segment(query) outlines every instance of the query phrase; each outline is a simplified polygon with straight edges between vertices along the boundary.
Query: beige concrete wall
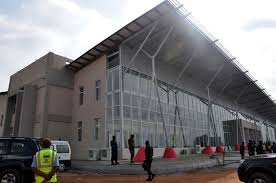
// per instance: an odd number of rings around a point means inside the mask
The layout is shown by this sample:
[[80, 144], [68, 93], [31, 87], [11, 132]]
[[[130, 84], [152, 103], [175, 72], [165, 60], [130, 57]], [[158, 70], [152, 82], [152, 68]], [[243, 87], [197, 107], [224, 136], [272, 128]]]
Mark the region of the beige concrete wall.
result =
[[23, 96], [21, 112], [20, 118], [20, 122], [19, 127], [18, 136], [31, 137], [33, 137], [33, 125], [35, 122], [35, 116], [36, 98], [36, 86], [31, 85], [28, 85], [24, 86]]
[[[73, 77], [74, 73], [66, 68], [66, 62], [71, 60], [65, 57], [60, 56], [50, 52], [34, 62], [11, 76], [8, 95], [12, 96], [16, 95], [18, 90], [28, 86], [35, 86], [37, 89], [35, 98], [34, 109], [34, 119], [32, 127], [32, 136], [37, 137], [45, 137], [49, 136], [55, 139], [60, 138], [68, 140], [70, 136], [66, 130], [67, 129], [71, 130], [71, 125], [72, 119], [71, 115], [72, 111], [72, 105]], [[32, 104], [26, 103], [29, 107]], [[8, 123], [12, 123], [10, 119]], [[57, 134], [58, 131], [61, 134]]]
[[[74, 81], [73, 109], [72, 116], [73, 120], [72, 129], [72, 139], [71, 143], [72, 151], [72, 159], [88, 159], [88, 148], [95, 148], [104, 147], [104, 128], [105, 130], [104, 121], [104, 89], [106, 77], [106, 58], [107, 57], [103, 56], [96, 61], [90, 64], [75, 74]], [[95, 122], [95, 118], [100, 118], [100, 133], [98, 142], [95, 141], [94, 136]], [[100, 100], [96, 102], [95, 93], [95, 84], [96, 80], [101, 80]], [[82, 121], [82, 141], [78, 141], [77, 134], [77, 122]], [[84, 104], [80, 106], [79, 103], [79, 90], [80, 86], [84, 86]]]
[[72, 102], [73, 90], [71, 89], [66, 88], [58, 86], [50, 85], [48, 85], [48, 125], [47, 136], [52, 139], [58, 140], [59, 138], [70, 141], [71, 140], [71, 136], [72, 108]]
[[45, 79], [46, 72], [47, 68], [47, 61], [49, 53], [24, 68], [21, 70], [17, 72], [10, 77], [9, 92], [9, 96], [16, 94], [16, 91], [23, 87], [24, 85], [32, 83], [39, 79]]
[[[6, 92], [2, 92], [4, 93], [0, 93], [0, 137], [4, 136], [3, 135], [4, 127], [5, 126], [6, 112], [8, 97], [8, 93]], [[2, 117], [3, 114], [3, 119]]]
[[42, 129], [39, 127], [41, 127], [44, 120], [45, 114], [44, 114], [46, 102], [45, 100], [46, 92], [46, 86], [44, 86], [42, 87], [37, 89], [36, 104], [35, 115], [35, 119], [33, 127], [33, 136], [36, 137], [42, 137]]

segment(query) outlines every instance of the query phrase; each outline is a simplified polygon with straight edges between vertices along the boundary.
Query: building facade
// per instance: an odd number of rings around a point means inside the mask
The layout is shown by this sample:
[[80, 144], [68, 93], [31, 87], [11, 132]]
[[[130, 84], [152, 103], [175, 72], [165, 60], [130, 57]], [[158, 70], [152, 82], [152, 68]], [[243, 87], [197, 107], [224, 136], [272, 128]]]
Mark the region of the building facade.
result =
[[23, 69], [11, 76], [9, 86], [7, 107], [4, 130], [3, 136], [46, 137], [57, 139], [63, 139], [70, 140], [71, 133], [70, 130], [64, 130], [71, 127], [72, 119], [72, 100], [71, 100], [73, 93], [73, 72], [65, 69], [66, 62], [70, 61], [69, 59], [53, 54], [55, 53], [49, 53]]
[[270, 97], [244, 68], [222, 47], [218, 41], [202, 28], [177, 1], [165, 1], [136, 19], [73, 61], [64, 57], [50, 53], [28, 66], [11, 77], [9, 89], [4, 135], [39, 137], [45, 137], [69, 140], [72, 148], [72, 158], [85, 160], [92, 159], [108, 159], [110, 141], [113, 135], [117, 137], [120, 158], [129, 158], [127, 141], [132, 133], [135, 137], [135, 144], [137, 148], [144, 146], [145, 141], [149, 140], [152, 146], [157, 149], [155, 156], [161, 155], [166, 147], [173, 147], [178, 151], [185, 149], [192, 149], [197, 145], [204, 146], [208, 145], [215, 146], [219, 145], [234, 146], [242, 141], [254, 140], [275, 141], [275, 103]]
[[6, 112], [7, 102], [8, 96], [8, 92], [1, 92], [0, 95], [0, 136], [4, 135], [3, 134], [5, 123]]

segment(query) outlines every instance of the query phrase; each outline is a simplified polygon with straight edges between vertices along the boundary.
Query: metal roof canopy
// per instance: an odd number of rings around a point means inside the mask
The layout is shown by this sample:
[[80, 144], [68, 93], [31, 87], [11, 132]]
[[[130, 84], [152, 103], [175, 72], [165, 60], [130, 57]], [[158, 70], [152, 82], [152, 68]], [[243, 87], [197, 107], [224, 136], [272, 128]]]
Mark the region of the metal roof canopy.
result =
[[[217, 70], [224, 64], [224, 66], [214, 81], [211, 87], [212, 91], [220, 91], [228, 80], [229, 84], [224, 92], [224, 94], [233, 99], [237, 98], [242, 90], [244, 90], [238, 102], [240, 105], [260, 113], [259, 114], [267, 119], [275, 122], [276, 118], [274, 115], [268, 116], [263, 114], [273, 112], [276, 106], [275, 103], [263, 88], [257, 82], [223, 46], [203, 27], [193, 18], [187, 10], [183, 8], [181, 4], [173, 0], [163, 2], [149, 11], [128, 24], [112, 35], [79, 57], [68, 65], [69, 68], [77, 71], [81, 69], [98, 58], [118, 47], [122, 42], [126, 42], [130, 37], [132, 40], [129, 46], [136, 47], [140, 42], [139, 37], [143, 37], [147, 33], [143, 30], [149, 29], [154, 22], [164, 19], [168, 21], [161, 21], [156, 30], [150, 38], [144, 48], [150, 53], [153, 49], [155, 44], [158, 44], [158, 37], [163, 36], [166, 32], [171, 23], [177, 22], [177, 27], [173, 32], [172, 36], [168, 40], [157, 59], [166, 63], [170, 62], [179, 67], [183, 64], [183, 57], [188, 57], [192, 54], [193, 46], [201, 54], [192, 62], [187, 70], [187, 74], [192, 75], [196, 74], [197, 79], [203, 83], [207, 83]], [[182, 45], [181, 51], [174, 49], [176, 57], [170, 59], [167, 53], [171, 46], [177, 42], [189, 42], [189, 45]]]

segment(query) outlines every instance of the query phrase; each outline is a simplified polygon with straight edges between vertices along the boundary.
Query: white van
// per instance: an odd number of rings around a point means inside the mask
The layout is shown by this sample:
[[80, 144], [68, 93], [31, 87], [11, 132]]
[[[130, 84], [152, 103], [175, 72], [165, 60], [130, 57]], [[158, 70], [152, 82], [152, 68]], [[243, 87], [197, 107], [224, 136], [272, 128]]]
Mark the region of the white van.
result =
[[57, 153], [57, 157], [59, 161], [60, 167], [61, 171], [62, 170], [66, 167], [70, 167], [71, 165], [71, 151], [70, 146], [68, 141], [51, 141], [51, 149], [56, 151]]

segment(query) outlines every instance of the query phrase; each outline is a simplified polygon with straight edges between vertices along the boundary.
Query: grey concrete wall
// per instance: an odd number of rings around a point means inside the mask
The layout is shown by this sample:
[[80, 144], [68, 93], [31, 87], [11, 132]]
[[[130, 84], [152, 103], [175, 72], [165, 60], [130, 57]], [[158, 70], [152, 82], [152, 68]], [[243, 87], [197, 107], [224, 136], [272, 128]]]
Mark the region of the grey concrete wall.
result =
[[7, 92], [3, 92], [1, 93], [0, 94], [0, 137], [4, 136], [3, 135], [5, 124], [6, 114], [7, 104], [8, 98], [8, 94]]
[[[74, 83], [73, 106], [72, 117], [73, 121], [72, 126], [72, 139], [71, 143], [72, 153], [72, 159], [88, 159], [88, 148], [95, 148], [104, 147], [105, 143], [104, 139], [104, 128], [105, 130], [104, 121], [104, 96], [106, 76], [106, 57], [104, 56], [94, 62], [90, 64], [75, 74]], [[99, 118], [100, 126], [99, 135], [99, 141], [95, 141], [94, 136], [95, 122], [95, 118]], [[97, 101], [95, 97], [95, 84], [96, 80], [101, 80], [100, 100]], [[77, 141], [77, 123], [82, 120], [82, 141]], [[84, 86], [84, 104], [79, 106], [79, 90], [80, 86]]]
[[23, 98], [22, 103], [22, 107], [21, 111], [19, 129], [18, 136], [31, 137], [33, 137], [33, 125], [35, 121], [35, 113], [36, 95], [36, 87], [31, 85], [25, 85], [24, 88]]

